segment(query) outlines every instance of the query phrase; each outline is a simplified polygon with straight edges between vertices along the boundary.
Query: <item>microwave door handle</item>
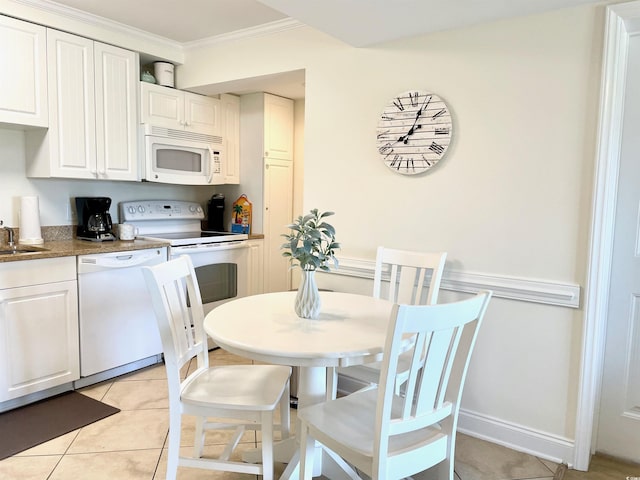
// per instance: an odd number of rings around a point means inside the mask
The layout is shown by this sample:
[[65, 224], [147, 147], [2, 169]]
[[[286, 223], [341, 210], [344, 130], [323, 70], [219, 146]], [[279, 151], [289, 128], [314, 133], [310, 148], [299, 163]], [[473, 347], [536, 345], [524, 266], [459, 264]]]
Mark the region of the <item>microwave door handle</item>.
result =
[[213, 148], [210, 146], [208, 147], [210, 156], [209, 169], [209, 174], [207, 179], [207, 183], [210, 184], [212, 183], [213, 174], [214, 170], [214, 153]]

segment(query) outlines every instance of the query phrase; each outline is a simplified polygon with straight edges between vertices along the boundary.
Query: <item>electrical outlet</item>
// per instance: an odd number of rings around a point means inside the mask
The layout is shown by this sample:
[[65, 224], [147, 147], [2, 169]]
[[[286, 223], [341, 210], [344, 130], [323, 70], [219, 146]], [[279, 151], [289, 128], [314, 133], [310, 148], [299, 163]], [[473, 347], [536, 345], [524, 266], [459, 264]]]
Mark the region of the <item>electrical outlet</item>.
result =
[[66, 220], [70, 222], [73, 222], [73, 214], [70, 203], [68, 201], [65, 205], [66, 211]]

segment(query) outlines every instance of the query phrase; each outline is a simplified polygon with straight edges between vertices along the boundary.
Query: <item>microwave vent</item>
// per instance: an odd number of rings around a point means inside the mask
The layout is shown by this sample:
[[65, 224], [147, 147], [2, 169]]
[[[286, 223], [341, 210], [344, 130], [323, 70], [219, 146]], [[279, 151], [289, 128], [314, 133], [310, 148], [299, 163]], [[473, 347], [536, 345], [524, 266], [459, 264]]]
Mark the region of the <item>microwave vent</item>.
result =
[[147, 125], [145, 134], [155, 136], [186, 140], [196, 141], [211, 144], [216, 144], [220, 145], [224, 142], [221, 136], [210, 135], [174, 129], [152, 125]]

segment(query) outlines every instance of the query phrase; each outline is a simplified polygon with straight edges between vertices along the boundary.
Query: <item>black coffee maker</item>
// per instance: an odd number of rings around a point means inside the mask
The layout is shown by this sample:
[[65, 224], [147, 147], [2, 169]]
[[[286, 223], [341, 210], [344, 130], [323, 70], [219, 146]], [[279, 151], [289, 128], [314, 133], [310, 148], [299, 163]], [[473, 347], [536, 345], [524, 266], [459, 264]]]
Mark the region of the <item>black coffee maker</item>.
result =
[[213, 195], [208, 203], [208, 231], [224, 232], [224, 220], [225, 198], [223, 194], [217, 193]]
[[99, 242], [106, 241], [112, 241], [116, 238], [112, 231], [112, 220], [109, 211], [111, 200], [109, 197], [75, 197], [78, 221], [77, 230], [77, 238], [80, 239]]

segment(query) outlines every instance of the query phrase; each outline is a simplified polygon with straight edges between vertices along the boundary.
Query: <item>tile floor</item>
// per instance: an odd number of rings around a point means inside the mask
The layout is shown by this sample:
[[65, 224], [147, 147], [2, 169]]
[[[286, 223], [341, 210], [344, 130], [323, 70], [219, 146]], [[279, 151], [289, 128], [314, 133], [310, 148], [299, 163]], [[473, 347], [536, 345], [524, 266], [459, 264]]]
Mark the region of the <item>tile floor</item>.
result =
[[[166, 464], [166, 444], [168, 429], [168, 405], [164, 365], [157, 365], [125, 376], [82, 389], [82, 393], [122, 409], [120, 413], [23, 452], [0, 462], [0, 480], [164, 480]], [[456, 455], [456, 468], [457, 480], [553, 480], [558, 465], [535, 457], [459, 434]], [[640, 476], [638, 468], [614, 462], [610, 459], [598, 458], [593, 462], [595, 471], [587, 473], [570, 471], [564, 476], [568, 480], [624, 480], [627, 475]], [[180, 467], [178, 480], [251, 480], [255, 475], [210, 472]], [[252, 362], [221, 350], [211, 352], [212, 364], [247, 363]], [[193, 434], [193, 423], [185, 418], [183, 442], [187, 450]], [[257, 445], [254, 433], [247, 433], [240, 447], [246, 449]], [[207, 451], [215, 451], [220, 439], [211, 434], [207, 440]], [[284, 465], [277, 465], [277, 473], [283, 471]], [[292, 421], [296, 411], [292, 409]]]

